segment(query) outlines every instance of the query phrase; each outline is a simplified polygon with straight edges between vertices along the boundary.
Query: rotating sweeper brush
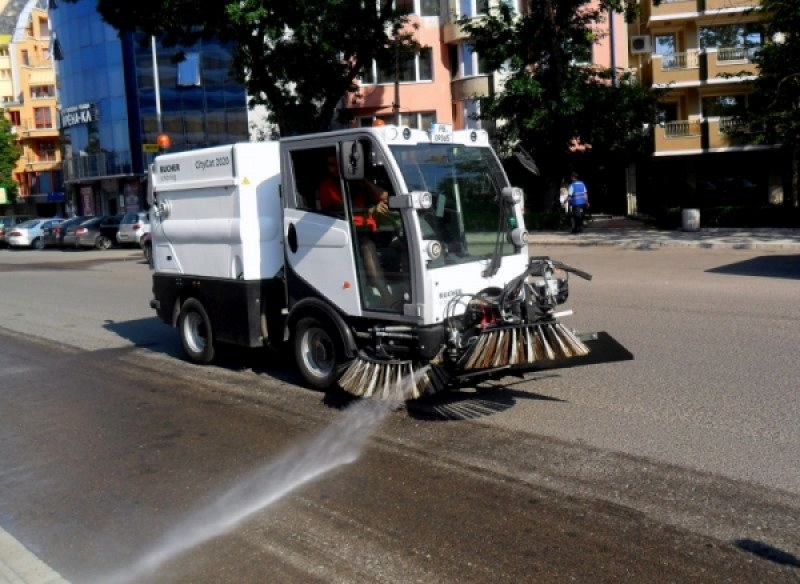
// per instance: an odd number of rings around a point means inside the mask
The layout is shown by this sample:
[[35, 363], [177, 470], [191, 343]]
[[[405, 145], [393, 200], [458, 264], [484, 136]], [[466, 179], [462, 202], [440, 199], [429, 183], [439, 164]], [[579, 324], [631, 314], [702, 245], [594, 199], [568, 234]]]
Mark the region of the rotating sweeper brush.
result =
[[[362, 350], [350, 364], [338, 383], [346, 391], [357, 396], [401, 400], [414, 399], [444, 390], [457, 378], [494, 370], [517, 369], [535, 369], [548, 363], [588, 355], [589, 349], [579, 337], [556, 319], [571, 312], [555, 313], [556, 306], [567, 301], [568, 293], [568, 272], [590, 280], [590, 275], [548, 258], [532, 258], [526, 271], [502, 288], [489, 288], [476, 295], [459, 295], [448, 305], [441, 345], [434, 357], [427, 359], [420, 355], [400, 359], [393, 357], [391, 351], [397, 345], [381, 343], [379, 339], [391, 337], [394, 342], [401, 338], [412, 341], [414, 337], [396, 326], [373, 330], [374, 344], [369, 350]], [[456, 315], [458, 305], [464, 309]]]

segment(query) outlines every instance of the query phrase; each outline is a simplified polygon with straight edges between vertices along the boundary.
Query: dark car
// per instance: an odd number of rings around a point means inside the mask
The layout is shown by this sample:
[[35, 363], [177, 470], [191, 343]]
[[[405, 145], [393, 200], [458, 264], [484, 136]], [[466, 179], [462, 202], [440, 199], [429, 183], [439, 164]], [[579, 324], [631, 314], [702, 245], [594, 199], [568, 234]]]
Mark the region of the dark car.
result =
[[90, 218], [78, 224], [67, 228], [64, 237], [64, 246], [72, 246], [82, 248], [87, 247], [91, 247], [99, 249], [108, 249], [114, 245], [116, 241], [116, 235], [119, 229], [122, 215], [114, 216], [101, 216]]
[[63, 247], [64, 243], [64, 237], [67, 228], [81, 223], [91, 217], [86, 216], [79, 216], [64, 220], [61, 224], [43, 228], [42, 233], [42, 237], [45, 247]]

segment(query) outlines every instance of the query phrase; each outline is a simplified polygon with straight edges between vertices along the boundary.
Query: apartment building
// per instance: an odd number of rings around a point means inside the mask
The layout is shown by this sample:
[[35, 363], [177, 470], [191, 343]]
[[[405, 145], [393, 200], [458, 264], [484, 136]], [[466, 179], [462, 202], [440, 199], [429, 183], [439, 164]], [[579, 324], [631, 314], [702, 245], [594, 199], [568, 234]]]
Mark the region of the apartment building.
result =
[[[458, 20], [464, 17], [480, 18], [501, 2], [511, 5], [517, 12], [527, 10], [527, 0], [397, 0], [397, 8], [409, 14], [410, 23], [417, 26], [416, 38], [423, 49], [412, 59], [405, 60], [398, 68], [390, 67], [382, 69], [373, 63], [360, 81], [359, 95], [349, 98], [346, 107], [355, 125], [371, 125], [375, 119], [424, 129], [434, 122], [452, 124], [456, 129], [473, 128], [491, 129], [486, 121], [476, 120], [475, 116], [480, 113], [478, 98], [501, 90], [505, 73], [488, 69], [478, 53], [470, 46]], [[607, 67], [613, 64], [622, 69], [627, 68], [626, 32], [621, 15], [615, 15], [614, 20], [619, 35], [610, 34], [607, 22], [598, 31], [599, 42], [594, 46], [590, 64]]]
[[728, 133], [733, 120], [726, 116], [727, 106], [746, 104], [750, 90], [747, 82], [756, 78], [759, 70], [752, 60], [766, 40], [755, 24], [764, 16], [759, 10], [759, 0], [663, 0], [659, 5], [643, 0], [641, 19], [630, 28], [630, 64], [648, 86], [666, 91], [661, 101], [659, 124], [653, 128], [653, 156], [639, 168], [639, 208], [646, 212], [665, 201], [695, 206], [778, 203], [782, 198], [780, 157], [775, 156], [775, 146], [750, 144]]
[[45, 216], [62, 212], [64, 198], [58, 128], [56, 122], [56, 96], [54, 67], [50, 54], [50, 32], [46, 0], [29, 0], [21, 9], [12, 34], [0, 37], [0, 95], [4, 114], [11, 122], [21, 150], [21, 157], [13, 172], [13, 178], [19, 185], [17, 211]]

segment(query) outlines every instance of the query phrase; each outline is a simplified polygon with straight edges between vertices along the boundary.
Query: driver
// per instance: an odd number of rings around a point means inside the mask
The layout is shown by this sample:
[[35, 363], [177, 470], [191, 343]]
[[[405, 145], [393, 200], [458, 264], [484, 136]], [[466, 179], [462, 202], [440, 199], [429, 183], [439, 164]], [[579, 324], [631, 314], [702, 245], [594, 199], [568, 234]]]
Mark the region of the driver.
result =
[[[389, 307], [393, 300], [380, 264], [376, 246], [370, 234], [378, 230], [378, 221], [376, 216], [385, 216], [389, 214], [388, 199], [389, 193], [368, 180], [350, 181], [352, 189], [353, 223], [357, 231], [360, 248], [368, 282], [377, 289], [384, 303]], [[338, 160], [334, 154], [326, 157], [326, 174], [320, 183], [318, 192], [322, 212], [344, 217], [344, 199], [342, 191]]]

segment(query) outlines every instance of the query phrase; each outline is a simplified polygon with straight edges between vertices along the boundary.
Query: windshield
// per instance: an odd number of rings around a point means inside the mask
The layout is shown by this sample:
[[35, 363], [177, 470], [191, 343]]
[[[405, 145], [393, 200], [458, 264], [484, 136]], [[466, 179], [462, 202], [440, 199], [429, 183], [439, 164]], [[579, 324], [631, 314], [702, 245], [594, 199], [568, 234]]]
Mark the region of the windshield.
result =
[[433, 204], [430, 209], [418, 211], [423, 239], [436, 240], [442, 244], [443, 252], [441, 257], [428, 263], [429, 268], [490, 258], [499, 241], [503, 255], [511, 255], [516, 251], [506, 239], [504, 227], [499, 225], [500, 210], [496, 201], [499, 191], [508, 184], [503, 171], [491, 148], [485, 147], [468, 147], [450, 144], [420, 144], [412, 147], [395, 145], [391, 147], [409, 191], [427, 191], [433, 195]]

